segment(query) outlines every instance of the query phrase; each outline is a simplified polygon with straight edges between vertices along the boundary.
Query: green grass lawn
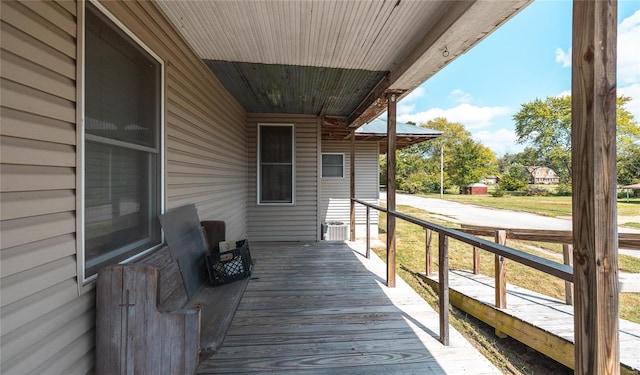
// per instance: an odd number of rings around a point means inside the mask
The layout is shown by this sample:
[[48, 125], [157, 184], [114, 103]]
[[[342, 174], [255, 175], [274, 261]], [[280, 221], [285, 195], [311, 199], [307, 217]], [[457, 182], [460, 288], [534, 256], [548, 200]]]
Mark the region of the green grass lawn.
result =
[[[425, 259], [424, 230], [416, 225], [397, 220], [396, 248], [398, 267], [410, 273], [425, 272]], [[507, 260], [507, 282], [559, 299], [564, 301], [564, 281], [560, 279], [512, 261]], [[472, 246], [455, 240], [449, 240], [449, 263], [450, 269], [472, 269]], [[531, 242], [509, 241], [508, 246], [552, 260], [561, 262], [558, 256], [562, 253], [561, 245]], [[620, 317], [629, 320], [640, 323], [640, 293], [621, 293], [620, 298]], [[433, 220], [425, 211], [408, 206], [399, 206], [397, 211], [446, 226], [452, 227], [451, 223]], [[640, 272], [640, 259], [628, 256], [623, 255], [619, 256], [619, 268], [627, 272]], [[493, 263], [494, 255], [484, 251], [480, 251], [480, 272], [485, 275], [493, 277]], [[383, 230], [386, 226], [386, 215], [381, 214], [380, 225], [383, 241], [385, 240]], [[438, 267], [437, 256], [433, 256], [434, 267]], [[541, 251], [531, 250], [531, 246], [542, 247]], [[431, 242], [437, 245], [437, 233]]]
[[[526, 196], [506, 195], [502, 197], [494, 197], [490, 195], [472, 195], [446, 194], [442, 197], [447, 200], [483, 206], [500, 208], [534, 213], [552, 217], [563, 216], [571, 216], [572, 212], [572, 204], [571, 197], [543, 196]], [[625, 199], [618, 199], [617, 209], [619, 216], [640, 216], [640, 198], [631, 198], [628, 204]], [[431, 197], [439, 197], [439, 194], [430, 194], [424, 196]], [[640, 227], [640, 223], [636, 223], [636, 227]]]

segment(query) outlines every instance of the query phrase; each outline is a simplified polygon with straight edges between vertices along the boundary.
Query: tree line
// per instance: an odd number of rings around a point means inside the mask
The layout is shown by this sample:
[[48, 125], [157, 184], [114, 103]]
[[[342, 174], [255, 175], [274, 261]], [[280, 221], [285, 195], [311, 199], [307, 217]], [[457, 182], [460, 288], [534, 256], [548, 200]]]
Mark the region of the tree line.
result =
[[[560, 180], [560, 193], [571, 193], [571, 96], [541, 98], [524, 104], [513, 117], [518, 144], [527, 145], [522, 152], [502, 155], [499, 159], [492, 150], [473, 139], [463, 124], [451, 122], [444, 118], [439, 118], [417, 125], [442, 132], [441, 137], [397, 151], [396, 158], [396, 182], [398, 189], [410, 193], [436, 192], [440, 190], [440, 159], [442, 150], [444, 157], [443, 189], [462, 188], [472, 183], [481, 182], [486, 176], [495, 175], [500, 177], [499, 189], [513, 191], [526, 190], [529, 178], [525, 166], [542, 166], [552, 168], [557, 174]], [[616, 139], [617, 161], [617, 179], [619, 186], [640, 182], [640, 126], [625, 106], [631, 99], [622, 95], [617, 101], [617, 134]], [[386, 156], [380, 159], [381, 167], [381, 183], [386, 183]]]

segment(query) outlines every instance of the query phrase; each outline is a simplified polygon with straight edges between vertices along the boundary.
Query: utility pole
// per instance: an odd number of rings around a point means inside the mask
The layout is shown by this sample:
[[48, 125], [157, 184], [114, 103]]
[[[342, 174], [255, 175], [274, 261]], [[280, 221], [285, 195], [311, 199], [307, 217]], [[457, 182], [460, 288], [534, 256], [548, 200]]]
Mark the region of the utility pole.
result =
[[443, 181], [444, 159], [443, 157], [444, 153], [443, 148], [443, 144], [441, 144], [440, 162], [440, 197], [442, 200], [443, 196]]

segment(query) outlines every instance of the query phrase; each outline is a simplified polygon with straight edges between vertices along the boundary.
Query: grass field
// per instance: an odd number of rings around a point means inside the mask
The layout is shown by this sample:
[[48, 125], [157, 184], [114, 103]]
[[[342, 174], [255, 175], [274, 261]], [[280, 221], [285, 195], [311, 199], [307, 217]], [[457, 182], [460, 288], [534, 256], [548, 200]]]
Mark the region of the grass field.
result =
[[[572, 212], [572, 204], [571, 197], [542, 196], [524, 196], [506, 195], [502, 197], [494, 197], [490, 195], [472, 195], [444, 194], [443, 199], [482, 206], [494, 207], [535, 213], [547, 216], [571, 216]], [[628, 204], [625, 199], [618, 199], [617, 211], [619, 216], [640, 216], [640, 198], [631, 198]], [[431, 197], [439, 197], [439, 195], [433, 194], [424, 196]]]

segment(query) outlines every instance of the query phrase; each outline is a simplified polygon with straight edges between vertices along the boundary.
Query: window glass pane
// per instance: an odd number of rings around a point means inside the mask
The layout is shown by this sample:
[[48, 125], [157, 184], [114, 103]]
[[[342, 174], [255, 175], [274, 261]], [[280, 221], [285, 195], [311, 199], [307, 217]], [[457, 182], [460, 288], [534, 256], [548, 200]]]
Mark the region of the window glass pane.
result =
[[323, 177], [343, 177], [343, 170], [342, 166], [323, 166], [323, 171], [322, 169]]
[[341, 154], [322, 154], [322, 177], [344, 177], [344, 156]]
[[322, 156], [323, 164], [326, 165], [342, 165], [343, 163], [343, 155], [341, 154], [323, 154]]
[[96, 9], [88, 4], [86, 16], [85, 80], [86, 84], [85, 129], [86, 133], [155, 148], [157, 144], [160, 110], [159, 96], [160, 88], [160, 64]]
[[86, 142], [85, 151], [85, 251], [87, 275], [95, 273], [100, 265], [121, 261], [140, 251], [160, 242], [160, 229], [157, 223], [157, 217], [159, 213], [160, 187], [154, 175], [158, 168], [158, 160], [155, 154], [92, 142]]
[[262, 203], [292, 203], [292, 165], [263, 165], [261, 176], [262, 198]]
[[261, 132], [260, 136], [261, 144], [261, 163], [292, 163], [292, 127], [288, 126], [260, 126]]

